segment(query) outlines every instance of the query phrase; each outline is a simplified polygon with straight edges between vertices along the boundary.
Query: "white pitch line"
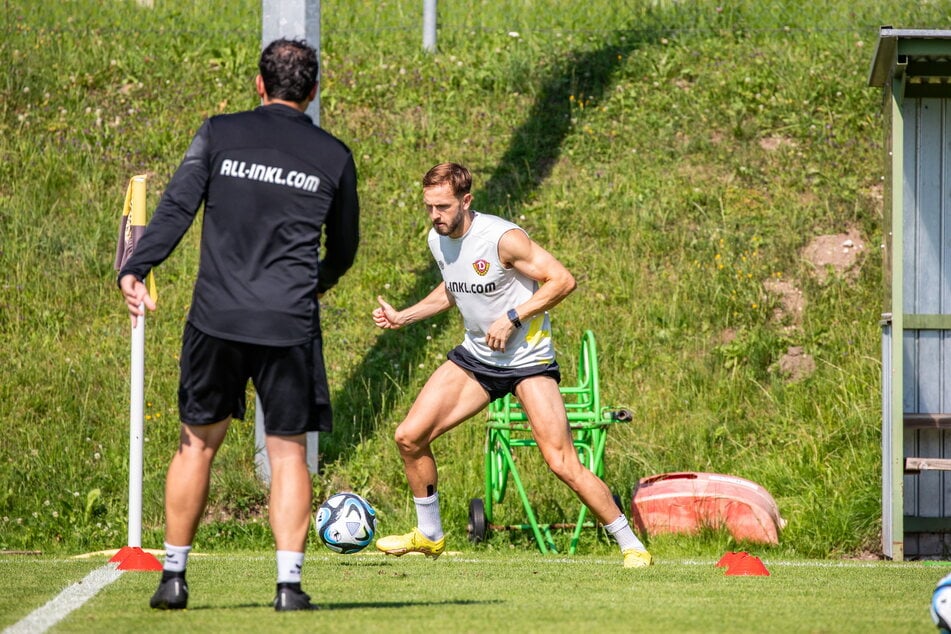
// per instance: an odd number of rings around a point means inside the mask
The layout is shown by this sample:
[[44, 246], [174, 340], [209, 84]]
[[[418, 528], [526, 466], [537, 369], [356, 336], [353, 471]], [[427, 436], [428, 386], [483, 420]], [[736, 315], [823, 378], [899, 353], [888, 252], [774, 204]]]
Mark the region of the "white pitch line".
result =
[[68, 586], [58, 595], [17, 623], [3, 630], [3, 634], [41, 634], [56, 624], [97, 594], [100, 590], [120, 577], [124, 572], [118, 570], [116, 564], [110, 564], [92, 571], [81, 581]]
[[[818, 568], [891, 568], [896, 570], [909, 568], [926, 567], [921, 561], [899, 563], [883, 560], [774, 560], [767, 558], [760, 558], [766, 566]], [[537, 563], [542, 564], [567, 565], [588, 565], [592, 564], [619, 565], [619, 559], [587, 558], [573, 558], [563, 555], [549, 556], [539, 556]], [[708, 560], [684, 559], [675, 558], [673, 559], [658, 559], [658, 565], [708, 566], [714, 567], [718, 560], [712, 559]], [[494, 563], [495, 560], [482, 559], [477, 557], [466, 557], [456, 556], [445, 558], [447, 562], [458, 564], [479, 564]], [[338, 557], [334, 555], [324, 558], [328, 560]]]

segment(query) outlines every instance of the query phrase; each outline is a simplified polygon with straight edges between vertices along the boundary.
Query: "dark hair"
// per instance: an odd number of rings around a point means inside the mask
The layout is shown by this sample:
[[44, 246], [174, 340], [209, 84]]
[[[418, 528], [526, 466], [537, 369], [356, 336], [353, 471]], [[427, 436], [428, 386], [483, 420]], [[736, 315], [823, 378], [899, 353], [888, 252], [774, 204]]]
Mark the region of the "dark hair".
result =
[[472, 182], [472, 178], [468, 169], [458, 163], [447, 162], [432, 167], [423, 177], [422, 184], [424, 188], [442, 185], [447, 183], [450, 184], [452, 192], [455, 196], [461, 196], [470, 192]]
[[317, 51], [303, 40], [292, 40], [280, 38], [267, 45], [262, 52], [259, 62], [259, 71], [264, 83], [265, 90], [269, 98], [301, 103], [307, 99], [317, 82], [318, 70]]

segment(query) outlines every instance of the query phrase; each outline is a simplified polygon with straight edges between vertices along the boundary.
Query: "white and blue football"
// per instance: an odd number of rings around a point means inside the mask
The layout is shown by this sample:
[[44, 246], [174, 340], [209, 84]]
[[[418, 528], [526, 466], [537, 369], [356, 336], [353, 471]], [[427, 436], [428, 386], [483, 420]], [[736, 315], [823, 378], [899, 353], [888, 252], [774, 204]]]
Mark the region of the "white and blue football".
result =
[[951, 633], [951, 573], [940, 580], [936, 586], [932, 596], [930, 611], [933, 621], [942, 634], [947, 634]]
[[320, 505], [316, 514], [315, 527], [318, 537], [332, 551], [343, 554], [349, 554], [361, 551], [372, 542], [376, 529], [376, 514], [374, 509], [363, 497], [351, 492], [342, 492], [333, 495]]

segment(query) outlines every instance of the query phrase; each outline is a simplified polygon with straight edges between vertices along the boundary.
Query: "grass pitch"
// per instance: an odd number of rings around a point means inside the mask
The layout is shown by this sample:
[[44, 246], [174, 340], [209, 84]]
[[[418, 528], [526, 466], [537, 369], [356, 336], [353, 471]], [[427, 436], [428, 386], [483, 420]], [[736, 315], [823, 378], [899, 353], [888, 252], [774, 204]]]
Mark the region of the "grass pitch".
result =
[[[714, 559], [662, 559], [648, 570], [623, 569], [618, 556], [548, 556], [522, 551], [479, 551], [448, 553], [436, 561], [413, 555], [398, 559], [370, 553], [342, 556], [316, 551], [307, 558], [303, 585], [322, 609], [311, 613], [275, 613], [272, 608], [274, 564], [271, 554], [198, 554], [189, 562], [190, 605], [183, 612], [158, 612], [147, 607], [160, 573], [126, 572], [48, 630], [52, 632], [244, 632], [265, 633], [304, 628], [308, 631], [357, 632], [557, 632], [580, 631], [619, 632], [929, 632], [928, 604], [934, 583], [948, 570], [918, 563], [762, 559], [770, 575], [750, 577], [727, 576]], [[0, 627], [15, 625], [36, 609], [56, 610], [46, 603], [66, 587], [82, 580], [89, 572], [108, 565], [105, 556], [79, 560], [41, 557], [0, 558]]]

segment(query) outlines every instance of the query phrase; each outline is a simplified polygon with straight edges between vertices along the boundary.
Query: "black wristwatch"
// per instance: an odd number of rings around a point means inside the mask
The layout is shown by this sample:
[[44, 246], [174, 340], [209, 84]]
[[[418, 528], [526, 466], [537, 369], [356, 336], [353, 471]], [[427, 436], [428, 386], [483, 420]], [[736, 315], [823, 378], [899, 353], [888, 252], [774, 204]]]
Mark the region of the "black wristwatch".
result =
[[507, 316], [511, 323], [517, 328], [521, 328], [522, 324], [519, 318], [517, 311], [513, 308], [507, 311]]

